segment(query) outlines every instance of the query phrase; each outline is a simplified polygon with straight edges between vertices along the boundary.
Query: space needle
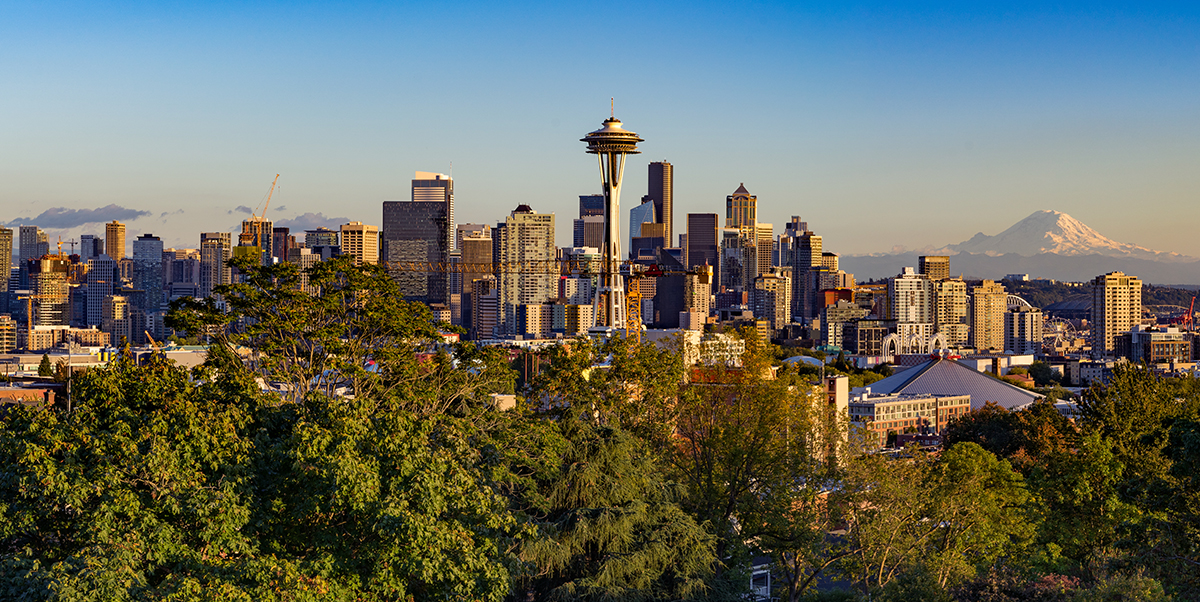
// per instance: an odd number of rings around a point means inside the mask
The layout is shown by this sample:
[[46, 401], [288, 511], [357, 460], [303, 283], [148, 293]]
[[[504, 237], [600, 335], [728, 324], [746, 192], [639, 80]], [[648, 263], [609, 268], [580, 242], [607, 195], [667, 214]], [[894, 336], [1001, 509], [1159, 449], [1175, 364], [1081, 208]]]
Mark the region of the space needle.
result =
[[581, 141], [587, 144], [587, 153], [597, 155], [604, 194], [604, 233], [601, 254], [601, 264], [599, 284], [594, 297], [594, 314], [597, 322], [590, 332], [597, 335], [610, 335], [627, 329], [626, 303], [624, 285], [620, 271], [620, 193], [626, 157], [630, 154], [638, 154], [637, 143], [644, 141], [636, 133], [623, 129], [622, 123], [613, 116], [603, 122], [603, 127], [587, 134]]

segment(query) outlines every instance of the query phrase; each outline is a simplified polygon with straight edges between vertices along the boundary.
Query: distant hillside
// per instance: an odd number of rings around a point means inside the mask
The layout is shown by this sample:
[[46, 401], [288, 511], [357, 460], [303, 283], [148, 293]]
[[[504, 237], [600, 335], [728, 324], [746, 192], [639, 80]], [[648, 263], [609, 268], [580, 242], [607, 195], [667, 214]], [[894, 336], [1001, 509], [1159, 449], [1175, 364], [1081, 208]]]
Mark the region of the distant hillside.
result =
[[[1139, 278], [1148, 283], [1200, 285], [1200, 262], [1164, 262], [1135, 258], [1106, 256], [1097, 254], [1081, 256], [1045, 253], [1027, 257], [1013, 253], [995, 256], [969, 253], [962, 253], [951, 256], [951, 273], [969, 278], [1003, 279], [1007, 274], [1028, 274], [1034, 278], [1046, 278], [1064, 281], [1084, 282], [1111, 271], [1121, 271]], [[895, 276], [905, 267], [917, 267], [919, 255], [938, 253], [910, 253], [862, 256], [841, 256], [840, 267], [862, 280]]]
[[[1045, 281], [1004, 281], [1006, 288], [1010, 293], [1020, 296], [1034, 306], [1040, 308], [1065, 300], [1090, 299], [1090, 287], [1071, 286], [1061, 283], [1052, 283]], [[1143, 305], [1175, 305], [1188, 308], [1195, 291], [1166, 287], [1149, 285], [1143, 287]]]

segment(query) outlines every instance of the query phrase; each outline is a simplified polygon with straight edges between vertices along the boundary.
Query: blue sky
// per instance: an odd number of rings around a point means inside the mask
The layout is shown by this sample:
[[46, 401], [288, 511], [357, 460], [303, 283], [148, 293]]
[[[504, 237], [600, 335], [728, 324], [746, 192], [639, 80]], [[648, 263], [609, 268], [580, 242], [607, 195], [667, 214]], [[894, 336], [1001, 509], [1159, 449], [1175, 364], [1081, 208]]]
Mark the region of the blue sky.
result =
[[[495, 222], [521, 202], [558, 216], [559, 243], [566, 245], [578, 195], [599, 191], [596, 166], [578, 139], [607, 116], [609, 97], [616, 97], [616, 115], [647, 140], [626, 171], [625, 211], [646, 191], [645, 163], [666, 158], [675, 165], [676, 232], [682, 232], [686, 212], [724, 212], [724, 198], [742, 182], [759, 198], [760, 218], [781, 228], [790, 215], [801, 215], [835, 252], [854, 254], [957, 243], [980, 231], [993, 235], [1037, 209], [1063, 210], [1117, 240], [1200, 256], [1200, 168], [1200, 12], [1193, 6], [1041, 5], [977, 8], [954, 4], [616, 3], [141, 3], [0, 5], [0, 221], [11, 222], [53, 210], [95, 215], [110, 205], [146, 213], [129, 223], [130, 233], [153, 232], [171, 246], [196, 247], [199, 231], [232, 230], [263, 198], [275, 173], [283, 174], [268, 216], [282, 223], [307, 214], [380, 223], [380, 200], [407, 199], [412, 171], [455, 171], [458, 221]], [[65, 239], [103, 230], [94, 224], [51, 230]]]

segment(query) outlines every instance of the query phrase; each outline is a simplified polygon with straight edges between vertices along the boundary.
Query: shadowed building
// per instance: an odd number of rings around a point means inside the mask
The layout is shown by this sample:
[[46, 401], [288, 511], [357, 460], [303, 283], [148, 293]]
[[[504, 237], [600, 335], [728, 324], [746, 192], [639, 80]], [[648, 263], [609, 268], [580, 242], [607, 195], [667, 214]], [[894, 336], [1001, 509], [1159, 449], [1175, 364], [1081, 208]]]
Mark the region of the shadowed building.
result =
[[648, 166], [648, 194], [643, 197], [643, 202], [652, 201], [655, 207], [656, 223], [664, 224], [664, 236], [668, 246], [673, 236], [673, 167], [671, 163], [663, 161], [661, 162], [651, 162]]
[[[447, 203], [438, 201], [414, 201], [409, 202], [401, 201], [383, 201], [383, 252], [385, 261], [389, 263], [445, 263], [449, 261], [450, 243]], [[448, 294], [448, 280], [444, 272], [430, 271], [404, 271], [392, 269], [391, 274], [398, 284], [402, 295], [408, 300], [429, 303], [446, 303]]]
[[[719, 265], [718, 256], [718, 215], [714, 213], [688, 213], [687, 218], [687, 230], [686, 245], [684, 255], [685, 265], [690, 269], [698, 266], [707, 265], [717, 269]], [[715, 277], [719, 279], [719, 273]]]

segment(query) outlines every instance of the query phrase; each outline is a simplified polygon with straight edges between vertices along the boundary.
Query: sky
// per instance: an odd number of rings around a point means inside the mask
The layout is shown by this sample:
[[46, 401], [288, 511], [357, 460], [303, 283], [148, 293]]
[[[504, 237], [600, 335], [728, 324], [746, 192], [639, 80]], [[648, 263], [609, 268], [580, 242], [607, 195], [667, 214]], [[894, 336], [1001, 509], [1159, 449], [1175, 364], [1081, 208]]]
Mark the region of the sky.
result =
[[159, 235], [167, 246], [195, 248], [201, 231], [240, 231], [240, 221], [262, 204], [276, 174], [281, 174], [266, 217], [293, 230], [357, 220], [379, 225], [382, 200], [408, 199], [413, 171], [453, 172], [458, 222], [496, 223], [521, 203], [556, 216], [558, 244], [569, 245], [578, 195], [599, 193], [599, 172], [579, 139], [609, 116], [611, 97], [617, 117], [646, 140], [627, 166], [622, 202], [623, 221], [647, 189], [646, 163], [664, 159], [674, 164], [675, 232], [684, 232], [688, 212], [724, 212], [724, 199], [742, 183], [758, 198], [759, 219], [780, 229], [795, 214], [823, 237], [826, 249], [847, 255], [938, 247], [1003, 230], [1038, 209], [1065, 211], [1114, 240], [1200, 257], [1200, 32], [1200, 9], [1194, 4], [1011, 4], [1005, 8], [952, 3], [605, 2], [491, 3], [289, 2], [0, 3], [0, 223], [40, 225], [56, 240], [101, 233], [108, 218], [128, 223], [128, 241], [145, 232]]

